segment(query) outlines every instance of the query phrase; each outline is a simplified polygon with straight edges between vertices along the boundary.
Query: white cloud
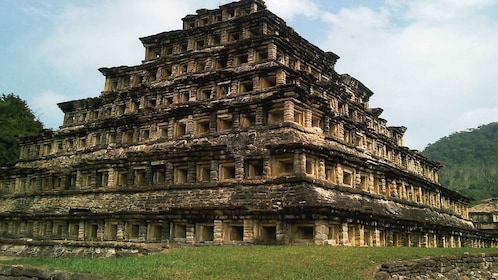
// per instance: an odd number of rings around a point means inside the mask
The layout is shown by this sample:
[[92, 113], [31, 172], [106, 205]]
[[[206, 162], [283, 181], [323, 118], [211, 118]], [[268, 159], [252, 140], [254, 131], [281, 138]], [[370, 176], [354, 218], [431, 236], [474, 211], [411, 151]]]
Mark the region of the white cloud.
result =
[[357, 32], [361, 31], [365, 28], [372, 30], [373, 29], [383, 29], [389, 25], [388, 17], [389, 15], [387, 10], [383, 9], [379, 11], [375, 11], [367, 7], [360, 6], [356, 8], [342, 9], [336, 14], [329, 12], [324, 12], [321, 16], [322, 20], [327, 23], [331, 24], [331, 28], [339, 30], [357, 31]]
[[[405, 144], [413, 148], [423, 149], [428, 142], [433, 142], [449, 133], [491, 121], [493, 117], [483, 117], [494, 110], [481, 110], [486, 106], [498, 106], [498, 102], [495, 92], [498, 87], [498, 83], [496, 79], [498, 55], [498, 38], [491, 34], [498, 34], [498, 23], [481, 13], [483, 9], [496, 2], [482, 1], [475, 2], [443, 0], [439, 1], [407, 1], [402, 5], [387, 5], [377, 10], [361, 7], [341, 10], [337, 13], [323, 14], [323, 21], [329, 24], [326, 39], [321, 45], [324, 49], [332, 50], [342, 57], [337, 66], [338, 72], [348, 72], [359, 79], [376, 93], [372, 98], [371, 106], [385, 108], [383, 117], [387, 119], [390, 125], [403, 125], [408, 127]], [[471, 112], [466, 118], [464, 112]]]
[[281, 17], [289, 20], [293, 20], [297, 16], [301, 15], [310, 18], [315, 18], [319, 16], [320, 10], [317, 5], [313, 0], [267, 0], [266, 4], [269, 10], [275, 12]]
[[36, 117], [40, 119], [46, 128], [58, 128], [62, 123], [63, 117], [63, 113], [57, 105], [57, 103], [69, 100], [70, 98], [64, 95], [56, 93], [52, 90], [43, 90], [40, 94], [35, 96], [28, 100], [29, 106], [33, 111]]
[[414, 20], [420, 22], [425, 22], [429, 23], [438, 22], [440, 23], [448, 21], [465, 20], [471, 17], [477, 18], [481, 16], [480, 13], [497, 4], [497, 0], [419, 0], [417, 1], [401, 1], [402, 5], [406, 5], [406, 13], [404, 16], [408, 19]]
[[475, 108], [471, 110], [467, 111], [463, 113], [459, 120], [464, 126], [470, 128], [474, 128], [480, 125], [487, 124], [493, 122], [498, 122], [498, 106], [493, 107], [485, 107]]
[[189, 12], [188, 6], [183, 2], [160, 1], [125, 1], [116, 6], [114, 2], [94, 2], [87, 6], [69, 6], [54, 17], [56, 28], [39, 46], [35, 54], [36, 59], [53, 67], [61, 73], [65, 73], [69, 76], [82, 74], [88, 71], [95, 71], [102, 66], [114, 66], [126, 64], [139, 64], [143, 57], [143, 47], [138, 38], [166, 30], [181, 28], [180, 16]]

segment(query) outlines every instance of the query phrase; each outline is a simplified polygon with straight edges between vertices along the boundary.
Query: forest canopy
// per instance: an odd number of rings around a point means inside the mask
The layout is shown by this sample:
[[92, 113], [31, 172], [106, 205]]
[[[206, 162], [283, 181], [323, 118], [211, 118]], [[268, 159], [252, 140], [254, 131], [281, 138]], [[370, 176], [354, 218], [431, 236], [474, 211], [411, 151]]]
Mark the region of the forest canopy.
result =
[[7, 95], [3, 94], [0, 97], [0, 166], [5, 166], [14, 164], [19, 156], [19, 149], [17, 143], [17, 137], [22, 136], [29, 136], [39, 134], [43, 128], [43, 124], [38, 120], [25, 101], [18, 96], [12, 93]]
[[442, 138], [435, 143], [427, 146], [423, 152], [428, 158], [442, 163], [443, 167], [439, 173], [440, 182], [443, 186], [457, 191], [478, 201], [487, 198], [494, 198], [498, 197], [498, 122], [494, 122], [486, 125], [479, 126], [478, 128], [454, 133], [448, 136]]

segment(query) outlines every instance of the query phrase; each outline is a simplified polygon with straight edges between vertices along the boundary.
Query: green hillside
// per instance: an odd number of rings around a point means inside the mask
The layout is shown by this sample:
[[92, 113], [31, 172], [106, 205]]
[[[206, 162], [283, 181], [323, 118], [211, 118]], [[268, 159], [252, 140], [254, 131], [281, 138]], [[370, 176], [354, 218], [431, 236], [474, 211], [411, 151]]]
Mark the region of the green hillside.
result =
[[487, 198], [498, 197], [498, 122], [494, 122], [477, 128], [455, 133], [442, 138], [433, 144], [428, 145], [422, 153], [429, 158], [442, 163], [445, 166], [440, 170], [439, 175], [440, 182], [443, 186], [457, 191], [478, 201]]

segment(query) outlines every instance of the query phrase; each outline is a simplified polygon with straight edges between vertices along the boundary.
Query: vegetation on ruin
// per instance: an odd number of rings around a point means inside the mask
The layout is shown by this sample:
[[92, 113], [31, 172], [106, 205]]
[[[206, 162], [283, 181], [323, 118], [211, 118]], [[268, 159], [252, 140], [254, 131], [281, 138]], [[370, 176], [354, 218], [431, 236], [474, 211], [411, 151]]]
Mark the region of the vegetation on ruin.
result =
[[477, 202], [483, 199], [488, 198], [498, 197], [498, 122], [494, 122], [474, 129], [470, 129], [466, 131], [456, 132], [448, 136], [442, 138], [433, 144], [428, 145], [423, 152], [424, 155], [431, 159], [442, 163], [444, 167], [440, 170], [439, 175], [440, 183], [446, 187], [455, 190], [464, 195], [471, 197]]
[[19, 149], [17, 143], [17, 137], [22, 136], [29, 136], [39, 134], [43, 128], [42, 123], [38, 120], [25, 101], [12, 93], [7, 95], [3, 94], [0, 97], [0, 166], [5, 166], [14, 164], [19, 157]]
[[415, 259], [429, 256], [462, 254], [466, 252], [496, 252], [497, 249], [449, 248], [370, 247], [341, 247], [319, 246], [218, 246], [214, 247], [191, 247], [171, 250], [167, 252], [147, 256], [93, 259], [89, 258], [27, 258], [2, 261], [3, 263], [18, 264], [37, 266], [103, 275], [109, 279], [350, 279], [372, 279], [374, 265], [397, 260]]

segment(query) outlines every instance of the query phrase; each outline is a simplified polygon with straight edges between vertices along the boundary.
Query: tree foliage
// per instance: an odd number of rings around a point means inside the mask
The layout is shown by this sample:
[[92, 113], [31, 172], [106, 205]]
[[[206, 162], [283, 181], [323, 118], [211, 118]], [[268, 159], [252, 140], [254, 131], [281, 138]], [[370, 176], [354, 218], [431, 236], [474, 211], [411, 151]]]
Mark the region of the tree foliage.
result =
[[442, 138], [433, 144], [429, 144], [422, 153], [429, 158], [442, 163], [444, 167], [439, 171], [439, 176], [441, 184], [446, 187], [457, 191], [476, 200], [481, 200], [487, 198], [498, 197], [498, 121], [487, 125], [480, 126], [476, 129], [470, 129], [466, 131], [456, 132], [448, 136]]
[[0, 97], [0, 166], [12, 165], [18, 159], [19, 153], [19, 149], [17, 143], [17, 137], [22, 136], [26, 136], [37, 135], [43, 128], [43, 124], [36, 118], [34, 114], [28, 106], [26, 102], [12, 93], [7, 95], [3, 94]]

